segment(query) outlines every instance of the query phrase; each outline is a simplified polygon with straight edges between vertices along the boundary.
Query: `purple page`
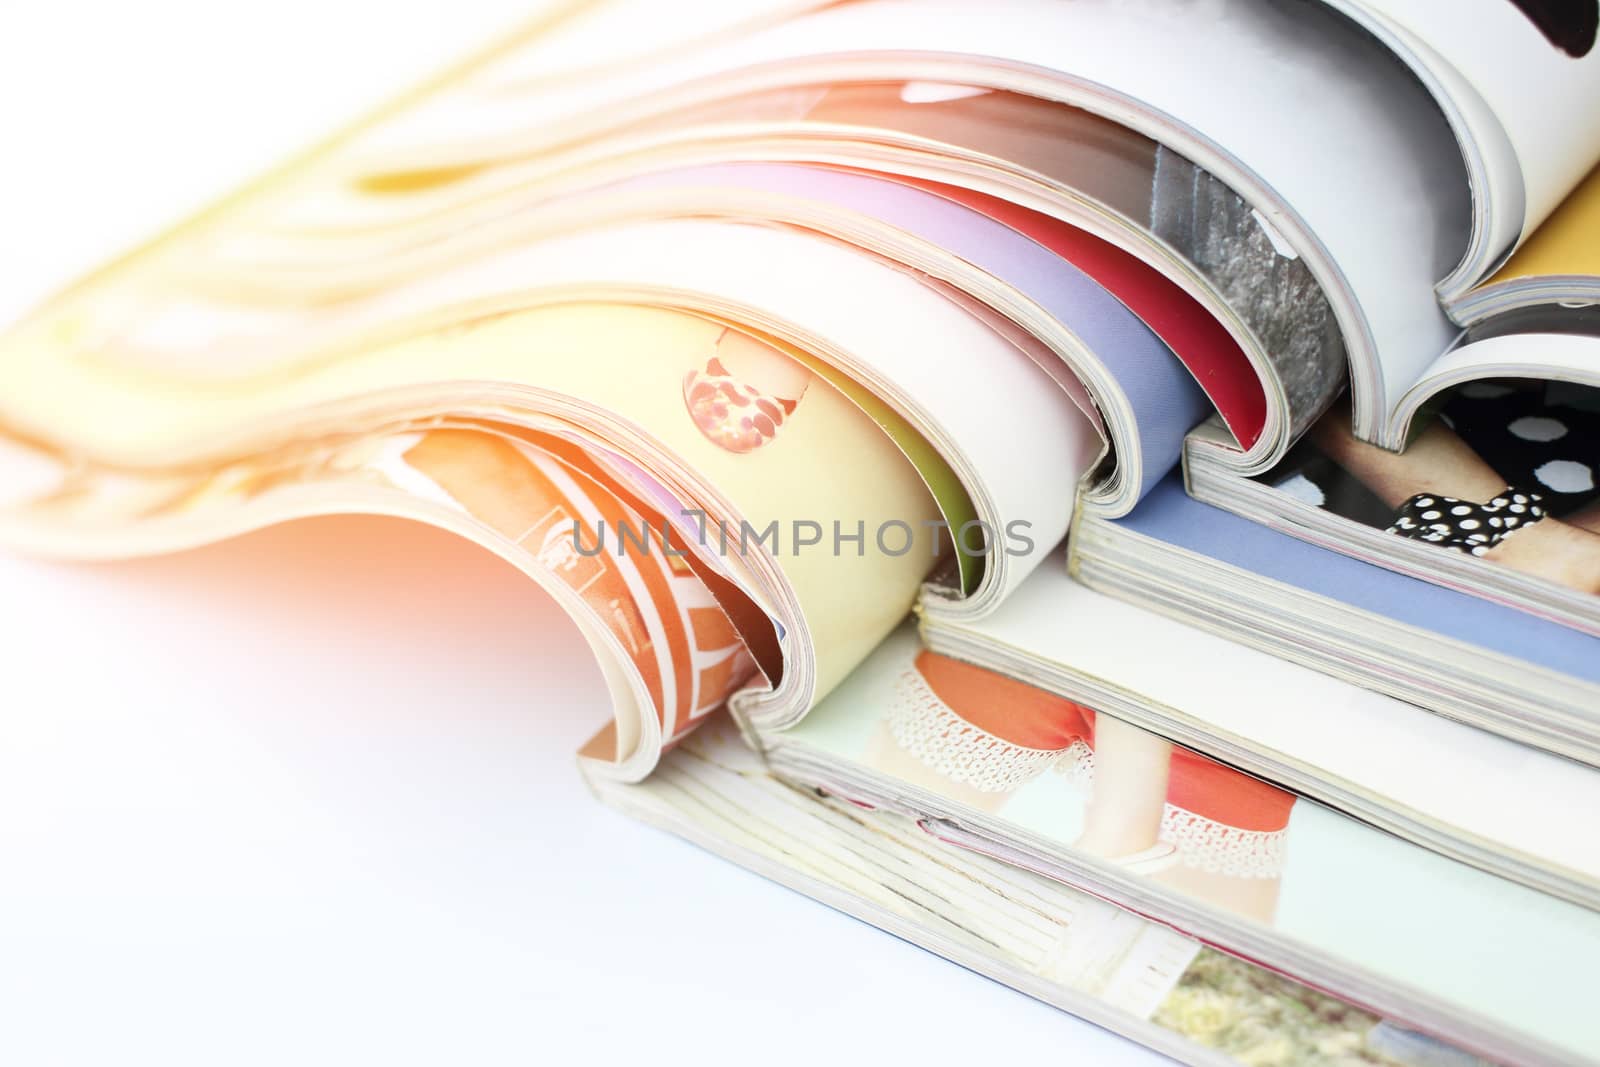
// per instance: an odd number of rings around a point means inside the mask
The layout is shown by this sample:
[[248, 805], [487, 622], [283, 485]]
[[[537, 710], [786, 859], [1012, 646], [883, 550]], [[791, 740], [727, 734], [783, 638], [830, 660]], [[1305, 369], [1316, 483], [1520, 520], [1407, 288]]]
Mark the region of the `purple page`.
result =
[[1317, 595], [1590, 682], [1600, 682], [1600, 639], [1516, 609], [1409, 577], [1320, 547], [1189, 498], [1176, 472], [1152, 489], [1132, 513], [1114, 524]]
[[870, 216], [951, 252], [1025, 294], [1072, 330], [1119, 384], [1136, 416], [1136, 433], [1144, 454], [1143, 495], [1179, 461], [1184, 435], [1212, 412], [1211, 404], [1188, 371], [1163, 341], [1136, 315], [1080, 269], [1029, 238], [983, 214], [933, 194], [880, 177], [807, 165], [739, 163], [667, 171], [624, 182], [612, 188], [731, 188], [763, 191], [819, 202]]

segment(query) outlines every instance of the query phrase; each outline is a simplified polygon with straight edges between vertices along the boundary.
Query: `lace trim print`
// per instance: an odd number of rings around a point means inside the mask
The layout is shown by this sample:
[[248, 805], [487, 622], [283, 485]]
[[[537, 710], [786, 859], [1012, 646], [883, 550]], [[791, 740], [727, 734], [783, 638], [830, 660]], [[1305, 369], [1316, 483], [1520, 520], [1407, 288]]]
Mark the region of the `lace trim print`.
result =
[[1035, 749], [1011, 743], [965, 721], [940, 700], [916, 669], [907, 669], [897, 679], [889, 713], [890, 731], [901, 748], [938, 774], [986, 793], [1009, 793], [1039, 775], [1057, 759], [1061, 750]]
[[[1075, 789], [1089, 794], [1094, 784], [1096, 758], [1091, 746], [1079, 739], [1063, 750], [1034, 749], [1003, 740], [965, 721], [938, 698], [919, 673], [909, 668], [897, 679], [889, 714], [890, 731], [901, 748], [939, 775], [986, 793], [1009, 793], [1049, 769], [1061, 775]], [[1176, 848], [1181, 864], [1227, 877], [1272, 879], [1282, 877], [1286, 862], [1287, 830], [1257, 831], [1237, 828], [1168, 803], [1164, 807], [1158, 839]]]
[[1072, 745], [1061, 753], [1059, 760], [1052, 769], [1074, 788], [1086, 792], [1090, 790], [1093, 784], [1095, 768], [1095, 755], [1089, 745], [1080, 739], [1074, 741]]
[[1175, 846], [1183, 865], [1228, 877], [1272, 879], [1281, 878], [1286, 866], [1287, 830], [1261, 831], [1243, 830], [1168, 804], [1163, 813], [1159, 839]]

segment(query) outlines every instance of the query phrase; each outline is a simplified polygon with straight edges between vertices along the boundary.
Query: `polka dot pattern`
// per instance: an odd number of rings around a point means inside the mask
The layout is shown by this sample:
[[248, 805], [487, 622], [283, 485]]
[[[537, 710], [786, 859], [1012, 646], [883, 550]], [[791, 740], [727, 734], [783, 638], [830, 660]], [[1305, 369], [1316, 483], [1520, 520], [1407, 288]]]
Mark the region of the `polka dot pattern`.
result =
[[1545, 517], [1541, 494], [1508, 486], [1501, 494], [1482, 504], [1449, 497], [1421, 494], [1412, 497], [1402, 505], [1387, 532], [1475, 556], [1482, 556], [1512, 533]]
[[[1441, 395], [1430, 432], [1448, 446], [1452, 435], [1465, 448], [1441, 455], [1441, 462], [1465, 464], [1477, 479], [1486, 473], [1507, 488], [1492, 500], [1452, 499], [1427, 488], [1398, 510], [1357, 472], [1340, 467], [1337, 458], [1310, 447], [1297, 451], [1277, 473], [1275, 482], [1286, 494], [1368, 527], [1468, 554], [1484, 555], [1506, 537], [1544, 518], [1567, 519], [1600, 507], [1600, 389], [1522, 379], [1499, 379], [1468, 383]], [[1427, 466], [1413, 464], [1406, 473], [1419, 486], [1433, 486]], [[1442, 484], [1464, 483], [1463, 471], [1438, 471]]]
[[1568, 429], [1564, 423], [1558, 419], [1546, 416], [1524, 416], [1514, 420], [1508, 424], [1508, 431], [1514, 436], [1526, 442], [1547, 443], [1559, 440], [1568, 434]]
[[1473, 452], [1507, 482], [1540, 492], [1547, 515], [1558, 519], [1579, 510], [1600, 496], [1600, 392], [1540, 383], [1488, 379], [1462, 387], [1445, 402], [1441, 415], [1449, 414], [1455, 432]]
[[1322, 488], [1303, 474], [1297, 473], [1276, 484], [1276, 488], [1297, 500], [1315, 507], [1323, 507], [1326, 502], [1326, 496]]
[[1594, 469], [1588, 464], [1573, 460], [1562, 459], [1549, 461], [1535, 468], [1534, 474], [1538, 481], [1554, 492], [1571, 494], [1591, 492], [1595, 487]]

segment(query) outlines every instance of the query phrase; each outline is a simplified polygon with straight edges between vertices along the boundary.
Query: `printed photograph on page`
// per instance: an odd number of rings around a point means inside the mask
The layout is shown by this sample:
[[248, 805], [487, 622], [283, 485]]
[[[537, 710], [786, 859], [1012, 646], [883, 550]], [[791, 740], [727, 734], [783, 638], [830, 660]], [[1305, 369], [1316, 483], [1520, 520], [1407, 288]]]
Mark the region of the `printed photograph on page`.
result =
[[1262, 480], [1297, 500], [1390, 535], [1587, 594], [1600, 594], [1600, 390], [1564, 383], [1501, 379], [1474, 381], [1445, 392], [1416, 422], [1407, 449], [1396, 454], [1353, 439], [1346, 408], [1336, 407], [1288, 457]]

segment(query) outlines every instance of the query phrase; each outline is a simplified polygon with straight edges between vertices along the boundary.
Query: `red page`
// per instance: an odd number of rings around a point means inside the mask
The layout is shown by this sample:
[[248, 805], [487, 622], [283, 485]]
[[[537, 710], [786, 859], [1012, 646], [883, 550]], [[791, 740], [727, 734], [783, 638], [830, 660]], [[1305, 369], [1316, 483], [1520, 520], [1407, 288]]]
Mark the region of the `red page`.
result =
[[1088, 274], [1144, 321], [1168, 345], [1197, 380], [1239, 442], [1247, 449], [1258, 440], [1265, 422], [1266, 398], [1263, 384], [1241, 347], [1201, 304], [1165, 275], [1117, 246], [1058, 219], [985, 194], [944, 184], [892, 175], [882, 175], [940, 195], [986, 215], [1031, 238]]

